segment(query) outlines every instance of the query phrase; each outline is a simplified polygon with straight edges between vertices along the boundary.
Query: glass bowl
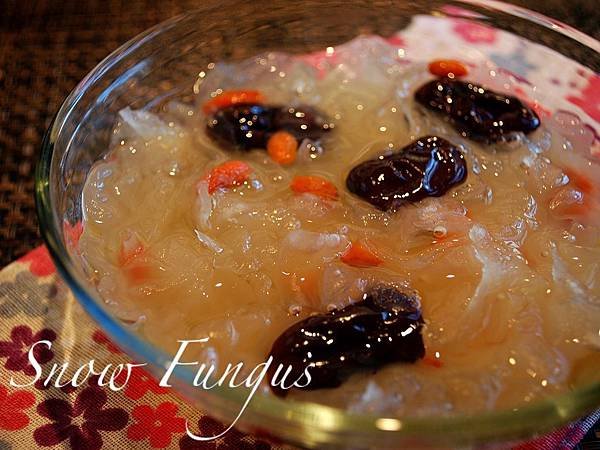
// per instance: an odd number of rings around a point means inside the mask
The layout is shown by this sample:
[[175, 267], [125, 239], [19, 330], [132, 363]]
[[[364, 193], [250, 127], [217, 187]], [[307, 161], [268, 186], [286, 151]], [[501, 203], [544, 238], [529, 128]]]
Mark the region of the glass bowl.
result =
[[[346, 42], [360, 34], [392, 35], [408, 26], [416, 15], [421, 15], [507, 31], [523, 42], [529, 41], [551, 49], [596, 72], [600, 69], [600, 44], [592, 38], [556, 21], [524, 9], [494, 1], [335, 1], [323, 2], [310, 0], [290, 3], [283, 0], [271, 2], [268, 8], [258, 2], [231, 1], [216, 7], [206, 7], [168, 20], [136, 37], [112, 53], [84, 78], [64, 102], [45, 136], [36, 179], [37, 208], [43, 236], [59, 271], [83, 306], [115, 342], [136, 360], [148, 362], [157, 376], [172, 358], [111, 315], [85, 274], [85, 269], [69, 244], [69, 228], [81, 220], [81, 190], [91, 165], [106, 153], [117, 113], [122, 107], [150, 108], [166, 99], [185, 99], [194, 95], [192, 88], [202, 68], [212, 61], [244, 59], [266, 51], [276, 50], [294, 53], [309, 53]], [[600, 405], [600, 382], [520, 408], [465, 416], [411, 418], [359, 415], [317, 404], [281, 400], [272, 396], [256, 395], [237, 423], [242, 429], [306, 447], [411, 448], [467, 447], [483, 443], [515, 441], [540, 434], [583, 415]], [[220, 388], [204, 391], [192, 387], [193, 371], [178, 366], [172, 378], [174, 387], [196, 405], [228, 423], [236, 417], [246, 396], [243, 391]]]

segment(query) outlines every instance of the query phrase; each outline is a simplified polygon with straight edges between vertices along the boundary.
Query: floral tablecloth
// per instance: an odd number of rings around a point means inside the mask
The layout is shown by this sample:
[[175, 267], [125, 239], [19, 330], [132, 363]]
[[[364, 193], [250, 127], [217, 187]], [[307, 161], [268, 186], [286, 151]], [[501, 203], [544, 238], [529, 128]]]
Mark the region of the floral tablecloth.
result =
[[97, 367], [128, 362], [129, 358], [107, 339], [82, 309], [64, 283], [57, 274], [45, 247], [40, 247], [0, 271], [0, 450], [48, 447], [79, 450], [179, 448], [184, 449], [255, 449], [268, 450], [281, 448], [265, 441], [233, 430], [219, 440], [201, 443], [186, 436], [185, 421], [196, 425], [191, 429], [198, 434], [209, 436], [218, 434], [225, 429], [222, 424], [187, 404], [167, 388], [163, 388], [141, 368], [134, 368], [125, 389], [115, 392], [106, 387], [98, 387], [97, 377], [91, 377], [79, 387], [66, 386], [61, 388], [43, 385], [43, 377], [32, 386], [17, 389], [10, 384], [11, 377], [16, 384], [26, 384], [34, 379], [35, 371], [28, 359], [29, 348], [36, 341], [47, 340], [53, 343], [51, 349], [36, 345], [34, 352], [46, 375], [54, 363], [61, 364], [68, 362], [73, 368], [67, 374], [73, 374], [76, 368], [94, 359]]
[[[28, 360], [28, 352], [34, 341], [47, 340], [53, 343], [51, 350], [39, 345], [34, 348], [35, 359], [43, 366], [45, 376], [53, 364], [67, 362], [75, 368], [94, 359], [98, 367], [129, 362], [128, 357], [113, 344], [86, 314], [57, 274], [45, 247], [40, 247], [0, 271], [0, 450], [46, 447], [79, 450], [118, 449], [167, 449], [276, 450], [284, 447], [232, 430], [216, 441], [204, 442], [193, 441], [185, 432], [185, 421], [197, 425], [191, 430], [207, 437], [224, 431], [223, 425], [179, 398], [172, 390], [162, 387], [141, 368], [134, 368], [131, 377], [123, 390], [115, 392], [106, 387], [100, 387], [95, 376], [76, 388], [69, 385], [64, 387], [44, 386], [44, 376], [32, 386], [17, 388], [10, 385], [11, 377], [16, 384], [26, 384], [35, 379], [35, 369]], [[599, 412], [542, 438], [513, 448], [517, 450], [571, 450], [600, 417]]]

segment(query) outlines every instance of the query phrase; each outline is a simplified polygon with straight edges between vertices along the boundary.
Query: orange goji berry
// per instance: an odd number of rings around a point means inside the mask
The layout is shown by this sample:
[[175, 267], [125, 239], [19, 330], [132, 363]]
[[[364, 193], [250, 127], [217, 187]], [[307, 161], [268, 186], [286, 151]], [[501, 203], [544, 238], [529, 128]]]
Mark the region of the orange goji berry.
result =
[[121, 242], [118, 258], [118, 263], [122, 268], [124, 274], [129, 282], [133, 284], [141, 284], [152, 276], [153, 269], [145, 260], [144, 255], [147, 249], [135, 233], [129, 231], [127, 236]]
[[568, 185], [558, 190], [549, 201], [549, 211], [557, 218], [566, 218], [586, 215], [589, 211], [589, 199], [587, 194], [580, 189], [577, 189], [577, 183], [575, 188], [569, 187]]
[[323, 198], [334, 200], [338, 198], [338, 192], [336, 187], [330, 181], [318, 176], [297, 176], [292, 180], [290, 188], [297, 194], [306, 193], [311, 193], [319, 196]]
[[208, 191], [211, 195], [217, 188], [227, 188], [240, 185], [247, 181], [252, 171], [251, 167], [245, 162], [237, 160], [231, 160], [217, 166], [211, 170], [207, 177], [208, 183]]
[[341, 256], [341, 261], [349, 265], [356, 267], [368, 267], [380, 265], [383, 261], [367, 247], [359, 242], [352, 242], [350, 246]]
[[590, 210], [588, 206], [584, 203], [575, 203], [565, 206], [561, 211], [564, 216], [572, 216], [570, 217], [584, 216], [588, 214]]
[[443, 366], [443, 362], [438, 358], [436, 358], [429, 356], [425, 356], [422, 361], [426, 364], [436, 368], [440, 368]]
[[468, 70], [466, 66], [460, 62], [456, 60], [435, 60], [430, 62], [428, 66], [429, 72], [434, 75], [442, 77], [447, 76], [452, 78], [457, 77], [463, 76], [468, 74]]
[[569, 179], [580, 191], [584, 193], [589, 194], [594, 190], [594, 184], [589, 178], [582, 174], [572, 169], [568, 168], [564, 170]]
[[203, 113], [208, 114], [225, 107], [237, 104], [250, 103], [264, 103], [264, 96], [259, 91], [253, 90], [227, 90], [204, 103], [203, 108]]
[[278, 131], [271, 136], [267, 142], [267, 151], [272, 160], [283, 165], [288, 165], [293, 163], [296, 158], [298, 146], [298, 141], [291, 133], [284, 131]]
[[153, 272], [151, 267], [147, 265], [141, 264], [133, 264], [135, 265], [128, 266], [124, 268], [124, 272], [128, 279], [131, 284], [141, 284], [151, 278]]

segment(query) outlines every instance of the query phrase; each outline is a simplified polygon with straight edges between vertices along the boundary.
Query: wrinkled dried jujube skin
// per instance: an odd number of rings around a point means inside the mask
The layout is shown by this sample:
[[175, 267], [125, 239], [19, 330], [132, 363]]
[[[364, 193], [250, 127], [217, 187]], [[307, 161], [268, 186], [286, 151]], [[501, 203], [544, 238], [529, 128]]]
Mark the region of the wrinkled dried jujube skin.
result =
[[321, 138], [324, 134], [330, 130], [330, 125], [323, 113], [312, 107], [302, 105], [298, 106], [282, 107], [274, 109], [273, 123], [275, 130], [284, 130], [289, 132], [295, 136], [298, 141], [307, 138], [315, 141]]
[[415, 99], [424, 106], [447, 116], [450, 122], [465, 136], [478, 141], [495, 142], [502, 140], [510, 140], [516, 132], [530, 133], [539, 127], [540, 119], [534, 111], [515, 97], [498, 93], [473, 83], [443, 77], [429, 82], [420, 87], [415, 94]]
[[286, 131], [295, 136], [298, 141], [307, 138], [314, 140], [318, 140], [330, 129], [325, 117], [314, 108], [302, 105], [295, 107], [268, 106], [260, 104], [236, 104], [219, 109], [209, 117], [206, 128], [209, 136], [225, 147], [242, 150], [248, 150], [256, 148], [265, 148], [269, 137], [277, 131]]
[[[376, 369], [390, 363], [402, 362], [413, 363], [424, 356], [425, 350], [421, 333], [423, 322], [418, 298], [414, 295], [403, 292], [394, 287], [382, 285], [372, 288], [363, 299], [342, 309], [309, 317], [293, 325], [281, 334], [274, 344], [270, 353], [273, 359], [269, 375], [270, 380], [279, 364], [292, 367], [287, 384], [301, 377], [306, 367], [310, 365], [311, 382], [304, 389], [332, 388], [341, 385], [348, 376], [362, 369]], [[285, 395], [286, 391], [278, 387], [273, 389], [276, 394]]]
[[214, 140], [226, 147], [231, 147], [242, 150], [248, 150], [254, 148], [264, 148], [269, 134], [273, 127], [273, 121], [274, 109], [257, 104], [253, 105], [241, 104], [234, 105], [222, 108], [215, 112], [209, 119], [207, 125], [207, 132]]
[[434, 136], [427, 136], [418, 139], [394, 154], [377, 158], [360, 163], [349, 172], [346, 181], [347, 188], [351, 192], [379, 208], [386, 211], [393, 210], [409, 202], [415, 202], [429, 196], [442, 196], [452, 187], [463, 182], [467, 175], [467, 169], [464, 157], [460, 150], [445, 139]]

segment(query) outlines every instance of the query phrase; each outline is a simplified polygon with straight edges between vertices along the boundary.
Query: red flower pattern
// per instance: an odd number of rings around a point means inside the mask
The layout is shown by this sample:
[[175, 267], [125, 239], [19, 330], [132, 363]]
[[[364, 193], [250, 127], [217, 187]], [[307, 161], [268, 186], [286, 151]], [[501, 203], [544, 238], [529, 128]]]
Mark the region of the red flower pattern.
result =
[[79, 240], [83, 232], [83, 225], [81, 221], [77, 221], [75, 224], [71, 224], [69, 221], [65, 220], [63, 223], [63, 232], [67, 246], [73, 249], [77, 249], [78, 247]]
[[386, 39], [386, 40], [390, 45], [400, 47], [404, 47], [406, 44], [405, 40], [400, 36], [396, 34]]
[[36, 429], [33, 434], [36, 443], [41, 446], [54, 446], [68, 439], [72, 449], [99, 450], [103, 444], [101, 431], [117, 431], [122, 429], [126, 426], [129, 416], [123, 408], [104, 408], [107, 401], [107, 395], [105, 391], [96, 386], [85, 387], [76, 398], [73, 406], [66, 400], [53, 398], [45, 400], [38, 405], [37, 410], [40, 415], [51, 420], [51, 422]]
[[583, 110], [593, 119], [598, 122], [600, 122], [600, 75], [596, 74], [589, 78], [586, 87], [576, 96], [569, 96], [567, 100], [578, 106]]
[[[158, 382], [142, 368], [138, 367], [133, 367], [129, 379], [124, 389], [124, 394], [129, 398], [133, 400], [140, 400], [148, 392], [152, 392], [158, 395], [164, 394], [168, 392], [167, 388], [159, 386]], [[126, 376], [126, 372], [121, 372], [118, 378], [118, 382], [124, 382]]]
[[48, 379], [41, 377], [35, 382], [34, 387], [39, 390], [44, 391], [57, 389], [66, 394], [69, 394], [77, 390], [77, 387], [72, 386], [72, 384], [67, 384], [58, 388], [52, 382], [45, 384]]
[[301, 56], [300, 59], [307, 64], [313, 67], [317, 72], [317, 78], [321, 79], [324, 78], [327, 73], [327, 60], [328, 56], [325, 51], [318, 51], [312, 53]]
[[91, 338], [97, 343], [106, 346], [107, 350], [112, 353], [119, 354], [123, 353], [101, 330], [95, 330]]
[[541, 104], [536, 100], [529, 98], [526, 91], [517, 85], [514, 89], [514, 93], [518, 95], [520, 99], [536, 112], [536, 113], [541, 119], [552, 117], [552, 112]]
[[[28, 356], [29, 350], [32, 344], [41, 340], [55, 341], [56, 337], [56, 333], [49, 329], [45, 328], [35, 334], [29, 326], [25, 325], [18, 325], [11, 330], [10, 341], [0, 341], [0, 357], [6, 357], [7, 359], [4, 365], [5, 368], [12, 371], [23, 371], [24, 374], [32, 376], [35, 375], [35, 368], [29, 363]], [[44, 364], [50, 361], [54, 356], [53, 351], [44, 345], [37, 345], [32, 352], [39, 364]]]
[[0, 386], [0, 430], [14, 431], [24, 428], [29, 424], [30, 420], [27, 414], [23, 411], [33, 406], [35, 402], [35, 397], [33, 393], [22, 390], [16, 390], [10, 393], [7, 388]]
[[495, 42], [496, 38], [496, 30], [490, 27], [476, 23], [467, 21], [460, 20], [453, 26], [453, 31], [457, 34], [464, 40], [469, 43], [475, 44], [479, 43], [486, 44], [491, 44]]
[[29, 271], [33, 274], [40, 277], [51, 275], [57, 271], [47, 249], [45, 246], [40, 246], [19, 259], [20, 262], [30, 262]]
[[171, 442], [173, 434], [185, 431], [185, 419], [177, 416], [178, 407], [175, 403], [169, 402], [163, 402], [155, 408], [149, 405], [140, 405], [134, 408], [131, 414], [136, 422], [127, 428], [127, 435], [129, 439], [136, 441], [142, 441], [148, 439], [149, 443], [152, 448], [166, 448]]

